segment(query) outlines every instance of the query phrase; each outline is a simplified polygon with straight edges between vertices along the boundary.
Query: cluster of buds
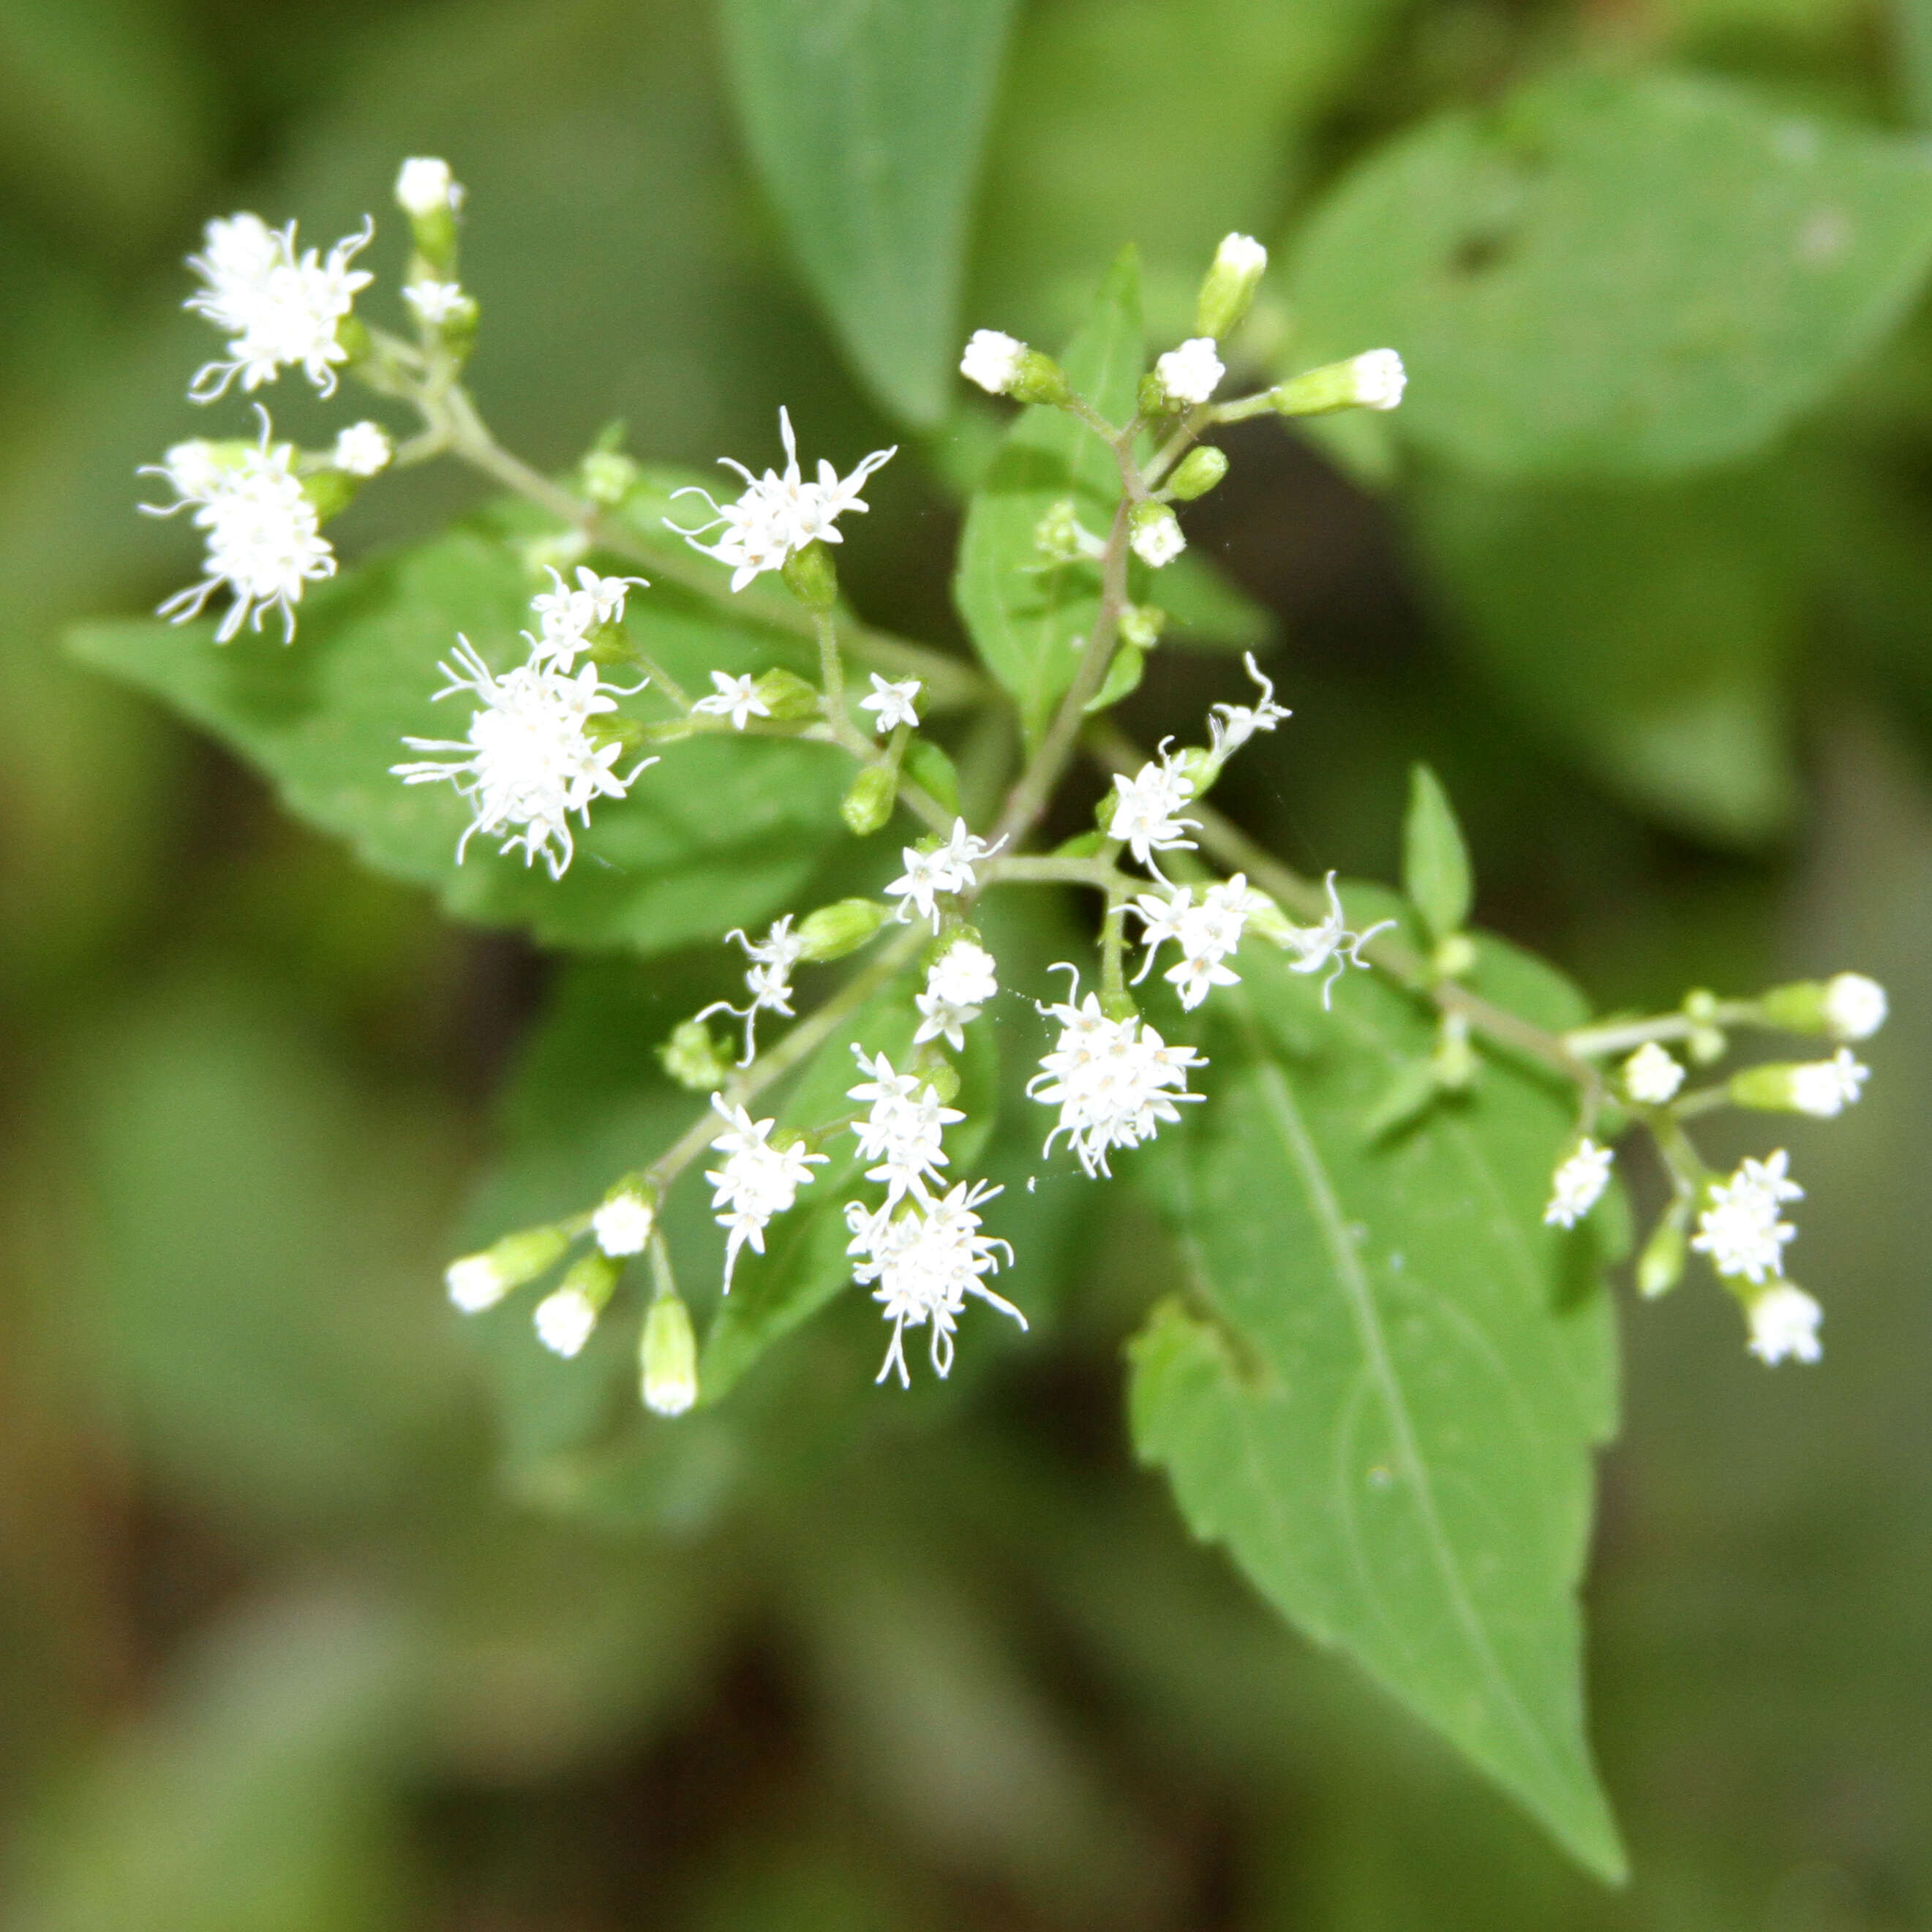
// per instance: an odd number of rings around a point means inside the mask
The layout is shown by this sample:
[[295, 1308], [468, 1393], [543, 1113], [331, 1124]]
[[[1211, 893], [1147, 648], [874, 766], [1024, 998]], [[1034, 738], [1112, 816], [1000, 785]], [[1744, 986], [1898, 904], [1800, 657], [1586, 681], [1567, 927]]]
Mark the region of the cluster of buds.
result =
[[[1884, 988], [1864, 975], [1842, 972], [1829, 980], [1784, 985], [1750, 1000], [1721, 1001], [1708, 992], [1693, 992], [1676, 1013], [1578, 1030], [1567, 1037], [1569, 1050], [1586, 1060], [1624, 1054], [1613, 1079], [1616, 1101], [1652, 1135], [1673, 1186], [1671, 1202], [1639, 1256], [1637, 1285], [1646, 1297], [1664, 1294], [1680, 1280], [1688, 1252], [1700, 1253], [1744, 1307], [1751, 1353], [1767, 1364], [1821, 1358], [1820, 1304], [1785, 1276], [1783, 1254], [1798, 1231], [1783, 1210], [1804, 1197], [1782, 1148], [1761, 1159], [1746, 1157], [1728, 1177], [1712, 1172], [1697, 1154], [1684, 1123], [1722, 1106], [1834, 1119], [1858, 1100], [1868, 1073], [1851, 1048], [1879, 1030], [1888, 1014]], [[1729, 1053], [1732, 1030], [1760, 1028], [1835, 1042], [1830, 1058], [1757, 1063], [1708, 1084], [1690, 1085], [1690, 1069], [1666, 1042], [1680, 1043], [1691, 1066], [1710, 1066]], [[1545, 1221], [1568, 1228], [1588, 1214], [1609, 1187], [1615, 1155], [1585, 1134], [1557, 1167]]]

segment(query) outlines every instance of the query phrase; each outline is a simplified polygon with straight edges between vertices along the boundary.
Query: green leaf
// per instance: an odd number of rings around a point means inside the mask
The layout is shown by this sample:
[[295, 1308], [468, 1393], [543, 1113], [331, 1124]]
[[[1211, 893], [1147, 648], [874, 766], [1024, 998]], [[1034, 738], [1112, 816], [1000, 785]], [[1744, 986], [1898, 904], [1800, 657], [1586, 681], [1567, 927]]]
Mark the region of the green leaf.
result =
[[1278, 628], [1274, 614], [1228, 582], [1199, 550], [1189, 550], [1157, 573], [1135, 571], [1136, 591], [1141, 599], [1158, 604], [1168, 614], [1168, 634], [1174, 640], [1197, 647], [1265, 651], [1278, 641]]
[[1524, 88], [1497, 111], [1450, 112], [1377, 152], [1342, 182], [1305, 231], [1292, 272], [1305, 334], [1297, 350], [1310, 364], [1386, 344], [1403, 354], [1411, 382], [1393, 428], [1418, 447], [1500, 478], [1660, 476], [1717, 464], [1759, 449], [1809, 410], [1902, 317], [1932, 263], [1932, 157], [1921, 143], [1789, 112], [1734, 84], [1657, 74], [1624, 78], [1571, 73]]
[[859, 374], [890, 410], [916, 424], [932, 424], [943, 414], [958, 350], [958, 313], [971, 202], [1014, 0], [849, 0], [829, 8], [820, 0], [726, 0], [723, 14], [735, 94], [752, 152], [800, 263]]
[[[1429, 1052], [1431, 1019], [1412, 998], [1367, 974], [1351, 974], [1324, 1013], [1318, 988], [1252, 946], [1241, 956], [1244, 985], [1217, 997], [1206, 1106], [1190, 1110], [1184, 1140], [1160, 1179], [1192, 1276], [1192, 1297], [1165, 1304], [1133, 1346], [1132, 1421], [1139, 1453], [1166, 1468], [1195, 1532], [1223, 1543], [1270, 1602], [1317, 1642], [1341, 1647], [1532, 1812], [1582, 1862], [1606, 1877], [1622, 1874], [1623, 1856], [1585, 1741], [1577, 1588], [1590, 1526], [1592, 1447], [1612, 1432], [1616, 1384], [1610, 1314], [1588, 1238], [1562, 1238], [1540, 1223], [1551, 1167], [1573, 1123], [1567, 1096], [1510, 1061], [1492, 1060], [1473, 1093], [1442, 1103], [1404, 1135], [1368, 1142], [1361, 1124], [1402, 1068]], [[1552, 972], [1495, 941], [1484, 941], [1474, 983], [1490, 998], [1548, 1027], [1575, 1024], [1583, 1004]], [[1356, 922], [1394, 908], [1360, 891], [1349, 896]]]
[[1412, 498], [1422, 547], [1451, 596], [1456, 630], [1497, 687], [1534, 728], [1632, 804], [1678, 829], [1726, 845], [1759, 842], [1788, 825], [1798, 798], [1783, 672], [1803, 622], [1802, 572], [1816, 512], [1799, 489], [1773, 472], [1646, 490], [1602, 486], [1502, 492], [1427, 478]]
[[[403, 737], [460, 738], [467, 724], [461, 699], [434, 704], [438, 664], [461, 632], [499, 668], [521, 658], [532, 582], [494, 524], [481, 519], [421, 547], [387, 555], [319, 587], [302, 604], [296, 641], [285, 647], [272, 628], [215, 647], [208, 624], [176, 627], [150, 620], [84, 626], [70, 640], [79, 657], [159, 695], [264, 772], [297, 816], [348, 840], [374, 870], [434, 889], [449, 912], [487, 924], [525, 926], [542, 941], [650, 952], [760, 920], [785, 902], [810, 872], [836, 831], [844, 761], [826, 747], [718, 737], [673, 746], [622, 801], [599, 801], [562, 880], [474, 840], [461, 866], [455, 853], [470, 814], [448, 785], [405, 786], [388, 769], [409, 758]], [[754, 670], [772, 661], [773, 641], [669, 586], [633, 594], [626, 621], [633, 636], [684, 683], [704, 688], [709, 669]]]
[[[1018, 701], [1030, 737], [1043, 732], [1056, 701], [1072, 682], [1082, 645], [1097, 618], [1100, 597], [1097, 567], [1083, 562], [1043, 568], [1035, 536], [1040, 520], [1057, 502], [1071, 498], [1082, 526], [1096, 536], [1107, 532], [1120, 493], [1118, 467], [1107, 446], [1066, 412], [1036, 405], [1022, 413], [984, 486], [974, 494], [968, 508], [954, 587], [956, 601], [982, 661]], [[1144, 356], [1136, 256], [1130, 249], [1120, 257], [1102, 289], [1092, 318], [1069, 345], [1061, 361], [1074, 388], [1110, 421], [1123, 424], [1132, 416]]]
[[1454, 809], [1439, 781], [1427, 765], [1419, 762], [1412, 767], [1411, 798], [1405, 824], [1402, 867], [1403, 890], [1421, 914], [1432, 937], [1438, 940], [1460, 932], [1467, 922], [1472, 902], [1473, 886], [1468, 855]]

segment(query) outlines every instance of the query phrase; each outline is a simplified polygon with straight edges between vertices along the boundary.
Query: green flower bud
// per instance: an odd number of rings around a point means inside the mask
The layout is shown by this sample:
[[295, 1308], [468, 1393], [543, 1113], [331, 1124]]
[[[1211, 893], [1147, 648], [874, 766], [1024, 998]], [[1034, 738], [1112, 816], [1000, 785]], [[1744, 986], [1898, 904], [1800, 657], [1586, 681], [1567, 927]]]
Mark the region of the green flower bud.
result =
[[462, 1258], [449, 1264], [444, 1277], [449, 1299], [461, 1312], [474, 1314], [496, 1304], [506, 1294], [544, 1274], [568, 1250], [570, 1238], [558, 1227], [553, 1225], [524, 1229], [505, 1236], [486, 1251]]
[[1685, 1259], [1686, 1246], [1683, 1210], [1676, 1208], [1658, 1225], [1645, 1246], [1636, 1264], [1636, 1280], [1640, 1294], [1648, 1299], [1659, 1297], [1675, 1286], [1682, 1277]]
[[1473, 1080], [1478, 1069], [1477, 1058], [1470, 1042], [1468, 1017], [1462, 1012], [1452, 1011], [1442, 1015], [1438, 1042], [1430, 1064], [1436, 1084], [1445, 1091], [1454, 1092], [1466, 1089]]
[[1887, 1018], [1888, 1003], [1885, 989], [1876, 982], [1856, 973], [1840, 973], [1826, 982], [1803, 982], [1779, 987], [1765, 994], [1758, 1006], [1767, 1022], [1788, 1031], [1847, 1041], [1864, 1040], [1877, 1031]]
[[687, 1412], [696, 1401], [698, 1389], [696, 1345], [688, 1312], [682, 1300], [674, 1294], [660, 1297], [652, 1303], [645, 1320], [640, 1349], [642, 1399], [646, 1406], [658, 1415], [674, 1416]]
[[1868, 1070], [1858, 1062], [1848, 1048], [1841, 1048], [1833, 1060], [1811, 1063], [1763, 1064], [1734, 1075], [1727, 1084], [1728, 1096], [1735, 1104], [1760, 1110], [1797, 1112], [1820, 1118], [1832, 1118], [1859, 1098]]
[[436, 157], [415, 157], [404, 161], [394, 188], [396, 201], [409, 219], [415, 248], [440, 279], [453, 279], [457, 246], [456, 215], [464, 196], [462, 187], [454, 181], [447, 163]]
[[1444, 978], [1456, 978], [1468, 972], [1476, 963], [1477, 954], [1474, 942], [1465, 934], [1454, 933], [1444, 938], [1436, 947], [1431, 962], [1436, 974]]
[[800, 550], [792, 550], [787, 556], [781, 572], [785, 583], [807, 609], [818, 612], [829, 611], [836, 605], [838, 595], [836, 568], [827, 546], [815, 541]]
[[1072, 392], [1064, 373], [1051, 357], [1028, 347], [1020, 357], [1018, 370], [1006, 392], [1021, 402], [1064, 407], [1072, 398]]
[[338, 469], [331, 467], [316, 470], [302, 477], [302, 491], [314, 507], [320, 521], [326, 523], [345, 509], [357, 495], [362, 480]]
[[857, 836], [867, 836], [884, 826], [890, 818], [896, 801], [897, 774], [885, 765], [868, 766], [860, 772], [842, 802], [841, 813], [848, 828]]
[[928, 1070], [922, 1070], [921, 1076], [934, 1090], [942, 1103], [949, 1103], [957, 1096], [961, 1084], [961, 1076], [957, 1068], [949, 1061], [942, 1059], [934, 1062]]
[[1201, 287], [1197, 301], [1196, 334], [1223, 339], [1237, 327], [1248, 310], [1268, 263], [1266, 248], [1252, 238], [1237, 232], [1226, 236], [1218, 248], [1214, 260]]
[[1169, 412], [1180, 406], [1169, 394], [1158, 376], [1150, 371], [1141, 377], [1136, 398], [1139, 413], [1151, 418]]
[[714, 1092], [726, 1084], [731, 1064], [728, 1050], [720, 1046], [704, 1024], [693, 1018], [680, 1022], [658, 1050], [660, 1060], [669, 1077], [688, 1090], [700, 1093]]
[[1156, 606], [1129, 604], [1123, 608], [1119, 621], [1119, 634], [1122, 644], [1144, 652], [1156, 646], [1168, 620], [1168, 613]]
[[536, 1306], [532, 1323], [539, 1340], [546, 1348], [567, 1359], [577, 1356], [588, 1340], [612, 1294], [622, 1270], [621, 1262], [595, 1248], [572, 1264], [556, 1288]]
[[621, 505], [634, 486], [640, 474], [640, 466], [629, 456], [616, 450], [595, 449], [586, 454], [580, 466], [580, 482], [584, 494], [591, 501], [608, 508]]
[[755, 680], [754, 688], [773, 720], [796, 720], [815, 716], [820, 707], [820, 694], [816, 687], [793, 672], [781, 668], [766, 671]]
[[1172, 473], [1168, 486], [1172, 495], [1182, 501], [1194, 501], [1213, 489], [1226, 476], [1230, 464], [1223, 450], [1210, 445], [1200, 445], [1192, 450]]
[[878, 933], [887, 916], [888, 908], [881, 902], [863, 897], [851, 897], [814, 910], [801, 921], [795, 934], [802, 944], [801, 958], [808, 962], [824, 962], [843, 957], [868, 943]]
[[1309, 371], [1277, 386], [1270, 394], [1274, 408], [1282, 416], [1294, 417], [1329, 413], [1357, 406], [1387, 410], [1398, 406], [1407, 380], [1400, 357], [1391, 350], [1377, 350]]

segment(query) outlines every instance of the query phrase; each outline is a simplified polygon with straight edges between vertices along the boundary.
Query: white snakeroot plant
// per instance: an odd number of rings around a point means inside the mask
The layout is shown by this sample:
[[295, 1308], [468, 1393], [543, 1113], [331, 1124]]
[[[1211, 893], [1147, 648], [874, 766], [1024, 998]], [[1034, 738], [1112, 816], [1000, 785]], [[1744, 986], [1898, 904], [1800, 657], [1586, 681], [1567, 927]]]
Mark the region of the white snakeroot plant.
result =
[[[530, 616], [520, 640], [458, 634], [436, 696], [472, 700], [464, 737], [402, 740], [418, 758], [392, 768], [406, 784], [449, 784], [468, 807], [458, 857], [478, 832], [560, 880], [594, 804], [622, 812], [640, 776], [662, 761], [664, 800], [701, 815], [711, 804], [677, 793], [682, 742], [707, 731], [717, 752], [749, 761], [788, 736], [851, 762], [843, 822], [865, 838], [902, 812], [919, 824], [880, 895], [777, 914], [760, 938], [734, 927], [747, 991], [678, 1022], [660, 1054], [669, 1076], [704, 1098], [688, 1130], [572, 1217], [514, 1232], [446, 1272], [452, 1304], [481, 1313], [584, 1250], [536, 1308], [538, 1339], [566, 1357], [584, 1348], [632, 1262], [650, 1270], [638, 1389], [653, 1414], [679, 1415], [700, 1399], [695, 1335], [675, 1283], [661, 1204], [706, 1150], [724, 1288], [778, 1215], [826, 1215], [892, 1330], [879, 1380], [908, 1382], [906, 1332], [926, 1328], [934, 1371], [946, 1375], [968, 1298], [1026, 1322], [988, 1282], [1011, 1252], [982, 1222], [999, 1190], [956, 1168], [974, 1131], [954, 1056], [1012, 973], [969, 922], [986, 894], [1045, 887], [1099, 894], [1097, 986], [1035, 1006], [1054, 1030], [1027, 1091], [1054, 1114], [1042, 1158], [1067, 1150], [1090, 1178], [1212, 1100], [1216, 1070], [1186, 1034], [1256, 1000], [1258, 964], [1322, 979], [1323, 1011], [1349, 968], [1374, 973], [1436, 1020], [1434, 1056], [1406, 1070], [1402, 1108], [1481, 1092], [1486, 1055], [1528, 1057], [1578, 1097], [1544, 1218], [1572, 1227], [1611, 1186], [1619, 1100], [1656, 1148], [1672, 1192], [1639, 1266], [1646, 1295], [1672, 1286], [1689, 1251], [1705, 1256], [1747, 1316], [1750, 1352], [1766, 1362], [1817, 1359], [1818, 1304], [1782, 1278], [1785, 1204], [1801, 1198], [1781, 1150], [1720, 1178], [1703, 1167], [1687, 1128], [1722, 1105], [1835, 1115], [1858, 1098], [1867, 1070], [1846, 1049], [1885, 1022], [1884, 989], [1855, 972], [1728, 1001], [1696, 990], [1675, 1011], [1550, 1032], [1480, 996], [1484, 948], [1455, 925], [1468, 882], [1410, 888], [1431, 944], [1418, 952], [1387, 916], [1352, 928], [1333, 872], [1319, 884], [1282, 868], [1205, 803], [1228, 760], [1290, 717], [1252, 654], [1252, 702], [1213, 704], [1193, 743], [1138, 751], [1099, 716], [1160, 644], [1164, 620], [1133, 580], [1185, 550], [1181, 512], [1226, 475], [1227, 457], [1201, 435], [1252, 417], [1398, 406], [1408, 375], [1394, 349], [1375, 349], [1227, 400], [1223, 345], [1242, 322], [1268, 260], [1252, 237], [1226, 236], [1200, 288], [1192, 334], [1138, 374], [1138, 408], [1115, 422], [1050, 358], [999, 330], [975, 331], [959, 361], [966, 381], [1073, 424], [1105, 452], [1120, 488], [1087, 526], [1082, 499], [1042, 492], [998, 566], [1021, 598], [1094, 598], [1097, 615], [1046, 668], [1050, 715], [1028, 718], [1018, 767], [959, 788], [999, 806], [959, 808], [934, 723], [988, 688], [955, 658], [845, 622], [831, 551], [892, 448], [806, 477], [788, 410], [778, 412], [784, 466], [758, 474], [726, 458], [742, 488], [700, 524], [666, 526], [730, 576], [680, 592], [718, 610], [763, 573], [779, 573], [796, 605], [766, 602], [756, 620], [816, 648], [818, 677], [698, 667], [710, 691], [688, 698], [626, 617], [665, 539], [638, 530], [643, 469], [607, 437], [560, 484], [523, 464], [490, 436], [460, 378], [482, 314], [456, 260], [462, 190], [438, 157], [402, 164], [394, 192], [410, 231], [410, 268], [391, 287], [408, 333], [391, 333], [358, 312], [370, 224], [321, 252], [250, 213], [209, 224], [188, 304], [219, 330], [226, 348], [194, 380], [197, 400], [299, 371], [326, 395], [346, 376], [422, 417], [419, 434], [352, 420], [314, 451], [274, 440], [179, 441], [154, 469], [207, 544], [202, 580], [162, 608], [184, 623], [225, 592], [217, 640], [276, 614], [291, 639], [305, 589], [336, 570], [326, 521], [394, 470], [448, 453], [520, 492], [549, 522], [529, 535], [489, 539], [527, 573]], [[862, 1077], [824, 1117], [782, 1132], [762, 1096], [851, 1039]], [[1052, 846], [1042, 829], [1073, 758], [1085, 752], [1113, 781], [1090, 831]], [[1831, 1041], [1832, 1059], [1753, 1065], [1711, 1084], [1692, 1078], [1751, 1029]], [[794, 972], [872, 949], [841, 986], [802, 1013]], [[800, 1202], [835, 1145], [872, 1193]], [[743, 1023], [736, 1065], [705, 1022], [722, 1012]], [[1005, 722], [958, 745], [1016, 742]], [[758, 1018], [791, 1024], [760, 1050]], [[1144, 956], [1129, 984], [1130, 915]]]

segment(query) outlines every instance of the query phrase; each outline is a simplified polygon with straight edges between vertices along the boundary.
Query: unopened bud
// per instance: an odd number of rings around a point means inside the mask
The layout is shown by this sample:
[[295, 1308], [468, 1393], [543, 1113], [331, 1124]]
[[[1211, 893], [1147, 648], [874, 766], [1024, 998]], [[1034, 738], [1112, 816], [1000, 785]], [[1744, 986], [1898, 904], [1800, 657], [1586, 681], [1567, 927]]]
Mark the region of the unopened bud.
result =
[[1007, 393], [1022, 402], [1062, 407], [1072, 400], [1072, 390], [1064, 371], [1052, 358], [1035, 350], [1024, 350]]
[[464, 1313], [479, 1312], [499, 1303], [506, 1294], [543, 1274], [563, 1255], [569, 1244], [568, 1238], [554, 1225], [520, 1230], [503, 1237], [487, 1250], [456, 1260], [446, 1269], [446, 1286], [451, 1302]]
[[1198, 335], [1223, 340], [1239, 325], [1250, 308], [1268, 261], [1267, 248], [1252, 237], [1232, 232], [1223, 238], [1198, 296], [1196, 328]]
[[649, 1240], [656, 1221], [655, 1191], [640, 1178], [628, 1178], [611, 1189], [592, 1216], [592, 1232], [599, 1248], [607, 1256], [626, 1257], [642, 1252]]
[[818, 612], [830, 611], [838, 600], [836, 571], [829, 550], [823, 542], [814, 541], [788, 554], [781, 570], [785, 583], [806, 609]]
[[961, 1076], [957, 1068], [949, 1061], [940, 1059], [920, 1076], [933, 1089], [941, 1103], [949, 1103], [957, 1096], [961, 1084]]
[[1225, 478], [1229, 467], [1228, 459], [1220, 448], [1203, 444], [1192, 449], [1173, 472], [1168, 486], [1173, 496], [1184, 501], [1196, 500], [1212, 490]]
[[644, 1324], [640, 1350], [642, 1399], [646, 1406], [660, 1415], [674, 1416], [687, 1412], [696, 1400], [698, 1388], [695, 1340], [688, 1310], [681, 1299], [674, 1294], [662, 1296], [651, 1303]]
[[842, 802], [841, 813], [847, 826], [856, 836], [867, 836], [880, 829], [890, 820], [896, 800], [897, 776], [894, 770], [884, 765], [868, 766], [860, 772]]
[[1685, 1042], [1688, 1054], [1695, 1065], [1709, 1066], [1722, 1058], [1728, 1050], [1729, 1042], [1725, 1034], [1714, 1027], [1698, 1027], [1691, 1032]]
[[880, 902], [862, 897], [849, 898], [814, 910], [801, 921], [795, 934], [801, 944], [800, 958], [812, 963], [828, 962], [847, 956], [869, 942], [878, 932], [887, 915], [887, 908]]
[[1646, 1298], [1657, 1298], [1675, 1286], [1682, 1277], [1685, 1259], [1686, 1244], [1682, 1214], [1675, 1210], [1655, 1228], [1640, 1255], [1636, 1269], [1636, 1282], [1640, 1294]]
[[403, 163], [394, 187], [396, 202], [409, 218], [415, 249], [430, 269], [446, 278], [453, 272], [457, 250], [456, 217], [464, 197], [464, 188], [454, 181], [448, 164], [439, 158], [412, 158]]
[[580, 482], [584, 495], [593, 502], [606, 508], [614, 508], [622, 503], [640, 478], [640, 468], [633, 458], [618, 450], [595, 449], [586, 454], [580, 465]]
[[1402, 400], [1407, 377], [1400, 356], [1392, 350], [1370, 351], [1347, 361], [1322, 366], [1280, 385], [1271, 394], [1274, 408], [1282, 416], [1295, 417], [1324, 414], [1357, 406], [1382, 410], [1394, 410]]
[[1029, 351], [1024, 343], [1002, 331], [982, 329], [976, 331], [968, 343], [959, 366], [961, 374], [991, 394], [1011, 394]]
[[532, 1324], [542, 1346], [566, 1359], [576, 1357], [589, 1340], [621, 1274], [621, 1262], [598, 1250], [592, 1250], [571, 1265], [558, 1287], [536, 1306]]
[[1453, 1010], [1443, 1014], [1438, 1042], [1430, 1064], [1436, 1084], [1444, 1091], [1459, 1092], [1469, 1086], [1477, 1071], [1477, 1058], [1470, 1042], [1468, 1021], [1466, 1014]]
[[338, 434], [329, 459], [334, 468], [361, 479], [374, 476], [388, 466], [393, 456], [394, 444], [387, 431], [378, 423], [366, 420], [346, 427]]
[[1203, 795], [1217, 777], [1221, 766], [1208, 749], [1197, 746], [1188, 746], [1171, 756], [1171, 769], [1188, 781], [1192, 788], [1190, 796], [1198, 798]]
[[669, 1077], [688, 1090], [700, 1093], [714, 1092], [724, 1084], [732, 1066], [728, 1051], [717, 1042], [704, 1024], [694, 1018], [681, 1022], [658, 1050], [660, 1060]]
[[1465, 933], [1449, 934], [1436, 947], [1431, 962], [1436, 974], [1444, 979], [1456, 979], [1470, 970], [1476, 963], [1478, 954], [1473, 940]]
[[820, 695], [816, 687], [790, 670], [779, 668], [761, 674], [754, 682], [754, 690], [773, 720], [795, 720], [816, 715], [820, 708]]
[[1848, 1041], [1864, 1040], [1876, 1032], [1888, 1018], [1888, 1004], [1884, 987], [1863, 974], [1841, 972], [1827, 982], [1804, 982], [1781, 986], [1765, 994], [1759, 1004], [1764, 1018], [1770, 1023], [1789, 1031]]
[[1762, 1110], [1798, 1112], [1820, 1118], [1832, 1118], [1858, 1100], [1868, 1072], [1846, 1048], [1841, 1048], [1832, 1060], [1821, 1062], [1763, 1064], [1736, 1074], [1727, 1084], [1729, 1096], [1735, 1104]]
[[358, 494], [362, 479], [340, 469], [331, 467], [311, 472], [300, 480], [302, 493], [314, 506], [319, 521], [326, 523], [340, 513]]
[[1157, 606], [1128, 604], [1123, 607], [1118, 622], [1119, 637], [1124, 645], [1143, 652], [1152, 650], [1157, 644], [1167, 622], [1167, 613]]
[[1186, 545], [1177, 517], [1168, 505], [1144, 500], [1136, 506], [1130, 517], [1130, 544], [1136, 554], [1151, 568], [1161, 568], [1180, 554]]

